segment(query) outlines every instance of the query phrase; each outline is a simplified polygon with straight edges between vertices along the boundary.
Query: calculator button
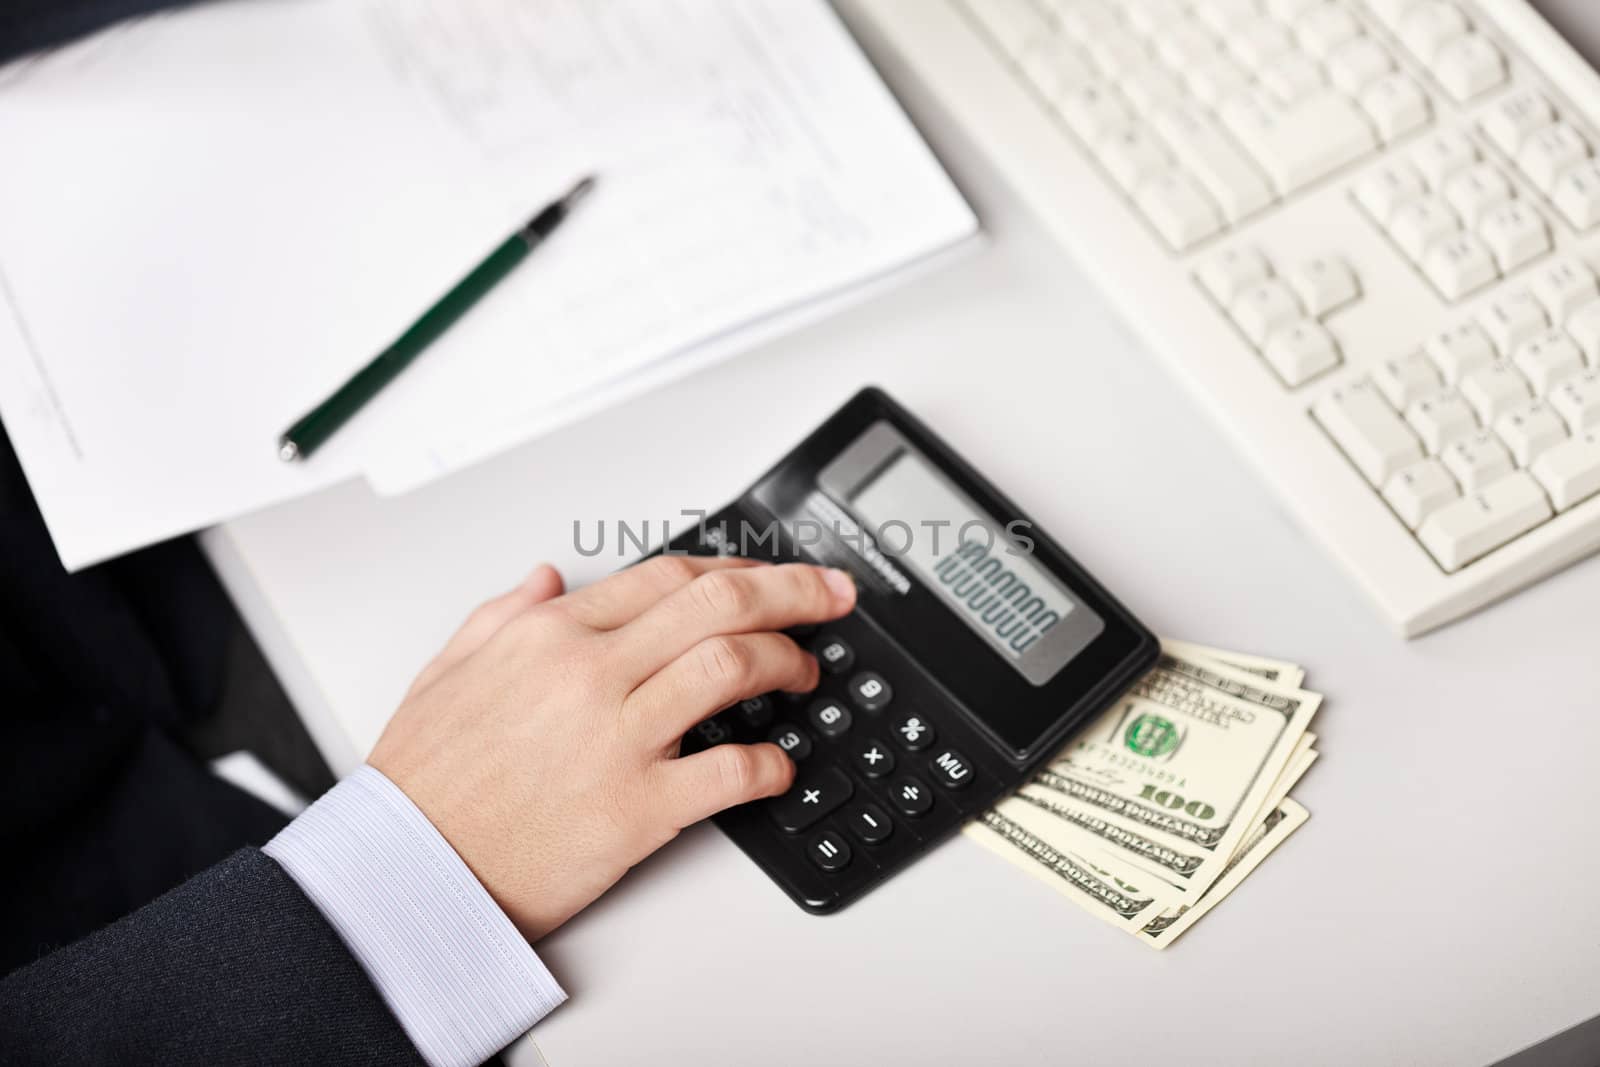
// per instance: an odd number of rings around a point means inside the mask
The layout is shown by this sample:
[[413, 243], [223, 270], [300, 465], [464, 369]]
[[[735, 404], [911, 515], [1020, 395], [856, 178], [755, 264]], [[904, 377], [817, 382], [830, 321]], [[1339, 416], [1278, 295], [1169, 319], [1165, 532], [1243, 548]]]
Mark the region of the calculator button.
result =
[[788, 833], [797, 833], [811, 826], [844, 803], [852, 794], [853, 788], [848, 778], [836, 768], [824, 767], [812, 773], [800, 775], [787, 792], [769, 802], [769, 813], [779, 828]]
[[938, 784], [949, 789], [960, 789], [970, 784], [973, 774], [972, 765], [966, 757], [952, 749], [944, 749], [930, 761], [929, 772]]
[[849, 687], [851, 698], [856, 705], [866, 712], [878, 712], [889, 704], [893, 695], [891, 687], [878, 673], [866, 670], [852, 678]]
[[812, 742], [806, 734], [795, 726], [780, 723], [769, 735], [769, 740], [777, 745], [795, 761], [803, 760], [811, 754]]
[[885, 743], [865, 738], [857, 747], [854, 753], [854, 760], [857, 767], [863, 775], [869, 778], [878, 778], [886, 776], [893, 771], [896, 761], [893, 753]]
[[918, 817], [927, 813], [933, 805], [931, 789], [917, 778], [907, 776], [896, 780], [890, 792], [890, 799], [897, 809], [907, 816]]
[[829, 674], [839, 674], [851, 668], [855, 661], [855, 653], [849, 644], [834, 635], [828, 634], [821, 637], [813, 646], [813, 651], [822, 670]]
[[774, 714], [772, 701], [767, 696], [758, 696], [742, 701], [737, 707], [739, 716], [746, 725], [753, 729], [762, 729], [771, 724]]
[[893, 824], [888, 814], [876, 805], [868, 803], [855, 808], [846, 816], [845, 821], [853, 833], [866, 844], [878, 844], [888, 839], [893, 831]]
[[812, 725], [821, 735], [830, 739], [840, 737], [848, 731], [852, 724], [852, 715], [848, 708], [838, 701], [827, 699], [821, 699], [813, 703], [809, 709], [808, 716]]
[[908, 714], [899, 718], [894, 724], [893, 735], [897, 743], [910, 752], [920, 751], [931, 745], [934, 739], [934, 730], [924, 717], [914, 714]]
[[812, 860], [820, 869], [829, 872], [839, 871], [848, 865], [852, 857], [850, 846], [840, 834], [830, 830], [821, 833], [810, 842], [808, 850]]
[[702, 745], [709, 746], [717, 745], [730, 741], [732, 736], [726, 725], [721, 722], [719, 718], [711, 718], [700, 723], [693, 729], [698, 740]]

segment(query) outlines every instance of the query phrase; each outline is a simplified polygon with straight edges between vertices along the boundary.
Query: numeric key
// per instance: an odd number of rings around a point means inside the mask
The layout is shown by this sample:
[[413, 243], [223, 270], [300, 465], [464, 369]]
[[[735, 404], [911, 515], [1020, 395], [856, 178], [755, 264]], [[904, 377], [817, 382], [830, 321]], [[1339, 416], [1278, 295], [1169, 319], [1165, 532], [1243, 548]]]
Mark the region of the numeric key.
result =
[[855, 663], [855, 652], [847, 642], [832, 634], [824, 634], [813, 646], [813, 652], [822, 670], [829, 674], [838, 674], [849, 670]]
[[853, 703], [862, 710], [869, 713], [876, 713], [889, 705], [893, 697], [893, 691], [888, 682], [880, 675], [872, 671], [864, 671], [852, 678], [849, 687], [850, 696]]
[[829, 699], [820, 699], [813, 703], [808, 712], [808, 717], [812, 725], [823, 737], [831, 739], [840, 737], [849, 731], [852, 724], [852, 713], [839, 702]]

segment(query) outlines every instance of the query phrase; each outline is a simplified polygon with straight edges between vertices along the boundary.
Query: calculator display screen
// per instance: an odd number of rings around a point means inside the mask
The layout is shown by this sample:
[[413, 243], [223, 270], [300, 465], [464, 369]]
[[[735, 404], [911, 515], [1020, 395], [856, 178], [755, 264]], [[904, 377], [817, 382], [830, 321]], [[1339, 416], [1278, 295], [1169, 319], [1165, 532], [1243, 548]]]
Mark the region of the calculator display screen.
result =
[[849, 503], [858, 516], [878, 532], [878, 545], [911, 567], [973, 630], [1010, 659], [1018, 660], [1078, 606], [1065, 590], [1020, 549], [1009, 542], [1005, 532], [991, 517], [982, 515], [918, 455], [903, 450], [854, 493]]
[[859, 524], [861, 536], [850, 542], [858, 553], [864, 544], [883, 566], [903, 569], [1032, 686], [1043, 686], [1105, 629], [1105, 622], [1032, 554], [1027, 524], [986, 513], [950, 476], [886, 421], [870, 427], [820, 472], [819, 486]]

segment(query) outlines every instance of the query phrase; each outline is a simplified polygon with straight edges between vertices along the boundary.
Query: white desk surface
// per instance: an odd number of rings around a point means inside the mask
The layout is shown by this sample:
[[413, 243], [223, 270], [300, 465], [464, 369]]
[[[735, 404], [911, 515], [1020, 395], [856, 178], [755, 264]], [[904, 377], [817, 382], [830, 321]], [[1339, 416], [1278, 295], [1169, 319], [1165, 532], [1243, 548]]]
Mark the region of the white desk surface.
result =
[[[1283, 512], [1199, 407], [1110, 312], [1089, 280], [1038, 234], [1000, 181], [890, 63], [885, 72], [984, 218], [993, 243], [947, 268], [758, 350], [404, 498], [382, 500], [351, 484], [211, 530], [205, 544], [329, 760], [342, 773], [367, 752], [412, 676], [473, 605], [550, 559], [576, 584], [602, 576], [622, 561], [576, 554], [572, 524], [665, 518], [723, 504], [863, 383], [879, 383], [921, 415], [1024, 505], [1157, 632], [1302, 661], [1328, 701], [1315, 725], [1324, 757], [1295, 792], [1313, 818], [1235, 894], [1167, 952], [1157, 953], [1095, 920], [964, 839], [953, 840], [843, 914], [819, 919], [800, 912], [710, 825], [693, 828], [537, 948], [573, 998], [532, 1032], [551, 1067], [628, 1063], [913, 1065], [1055, 1061], [1097, 1064], [1487, 1064], [1600, 1011], [1600, 851], [1593, 848], [1594, 760], [1600, 749], [1600, 560], [1591, 559], [1477, 616], [1410, 644], [1396, 638], [1350, 582]], [[512, 1061], [539, 1063], [524, 1042]]]

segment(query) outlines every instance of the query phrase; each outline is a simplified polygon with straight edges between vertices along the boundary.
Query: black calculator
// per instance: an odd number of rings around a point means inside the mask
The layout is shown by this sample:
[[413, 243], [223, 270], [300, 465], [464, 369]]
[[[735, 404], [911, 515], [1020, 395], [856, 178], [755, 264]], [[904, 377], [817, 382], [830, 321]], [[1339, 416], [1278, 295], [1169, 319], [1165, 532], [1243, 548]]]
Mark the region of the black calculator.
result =
[[939, 438], [879, 388], [860, 392], [729, 506], [672, 541], [669, 551], [809, 562], [846, 569], [858, 583], [858, 604], [847, 618], [790, 635], [816, 654], [823, 681], [813, 693], [757, 695], [702, 722], [682, 740], [685, 753], [728, 742], [774, 741], [797, 763], [797, 776], [787, 794], [725, 811], [714, 820], [804, 910], [834, 912], [905, 866], [1006, 794], [1154, 663], [1159, 650], [1156, 638], [1051, 538]]

